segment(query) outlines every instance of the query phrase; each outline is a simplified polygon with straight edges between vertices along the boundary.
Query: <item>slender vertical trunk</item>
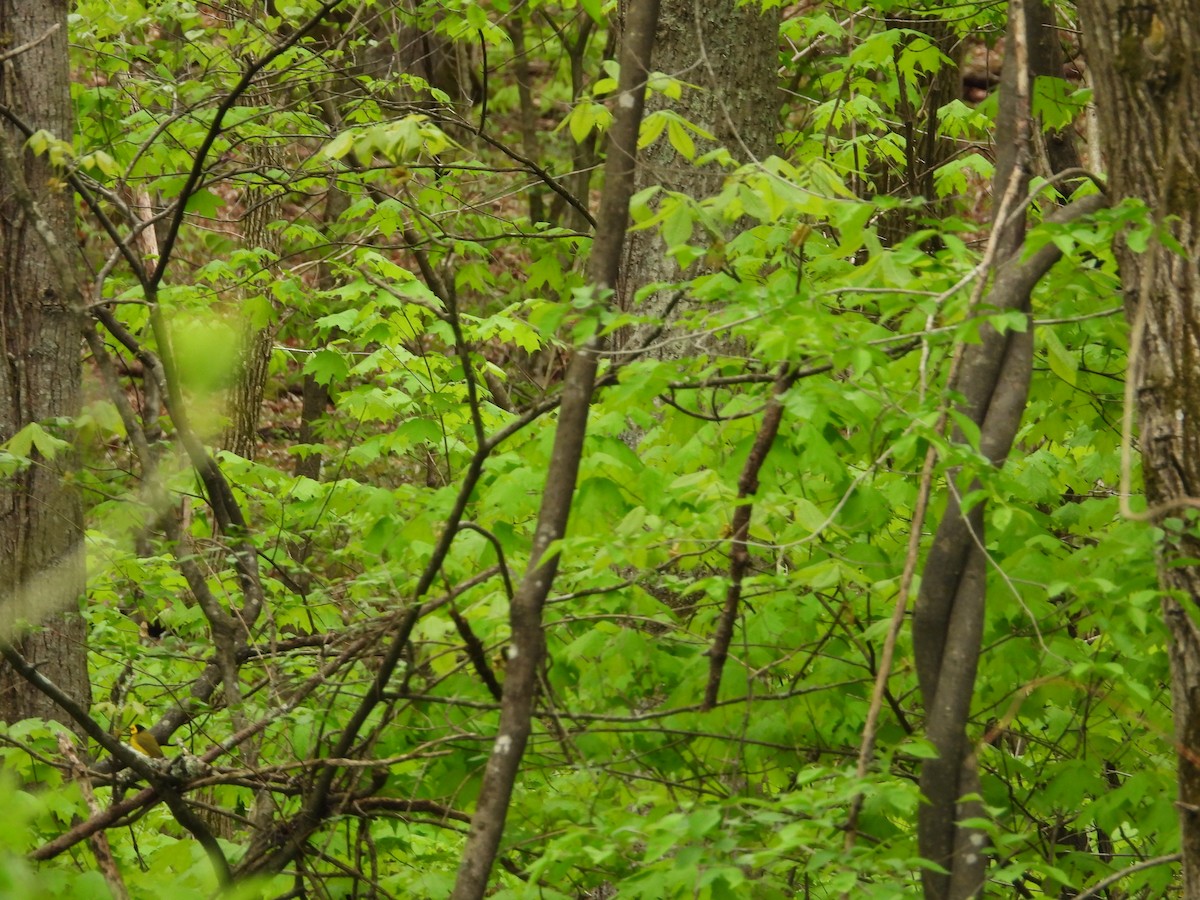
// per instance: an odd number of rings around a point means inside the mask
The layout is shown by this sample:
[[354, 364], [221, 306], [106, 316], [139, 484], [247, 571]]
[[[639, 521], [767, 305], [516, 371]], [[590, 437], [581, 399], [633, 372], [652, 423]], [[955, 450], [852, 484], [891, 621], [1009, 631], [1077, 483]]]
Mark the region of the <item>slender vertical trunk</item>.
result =
[[[898, 64], [894, 75], [899, 85], [897, 108], [904, 140], [905, 161], [902, 169], [895, 171], [894, 164], [877, 161], [874, 180], [879, 194], [905, 198], [923, 197], [927, 204], [918, 215], [904, 207], [883, 211], [879, 221], [879, 234], [886, 244], [896, 244], [920, 227], [920, 219], [947, 214], [946, 201], [935, 201], [934, 174], [955, 152], [954, 142], [938, 135], [938, 113], [944, 105], [959, 98], [961, 87], [959, 60], [962, 40], [949, 23], [937, 18], [923, 18], [919, 11], [907, 6], [895, 11], [887, 20], [887, 28], [908, 28], [924, 37], [911, 40], [925, 40], [937, 46], [951, 61], [934, 72], [904, 72]], [[906, 42], [896, 45], [894, 52], [897, 61]], [[921, 98], [919, 103], [914, 103], [913, 94]]]
[[[528, 567], [512, 600], [510, 612], [511, 637], [508, 674], [503, 693], [499, 729], [491, 751], [451, 900], [475, 900], [484, 896], [500, 844], [521, 760], [532, 729], [532, 718], [545, 651], [542, 612], [557, 573], [559, 557], [550, 547], [564, 536], [576, 484], [598, 364], [597, 342], [593, 337], [577, 347], [565, 377], [554, 442]], [[629, 215], [629, 203], [634, 190], [637, 141], [659, 7], [658, 0], [643, 0], [627, 19], [622, 37], [621, 70], [615, 120], [608, 136], [605, 183], [587, 275], [600, 300], [617, 284]]]
[[[926, 716], [925, 731], [938, 756], [923, 763], [920, 784], [924, 800], [917, 817], [920, 854], [943, 869], [921, 871], [925, 900], [965, 900], [982, 892], [986, 873], [986, 832], [963, 821], [983, 817], [978, 766], [966, 732], [981, 652], [987, 589], [987, 565], [984, 502], [977, 502], [965, 513], [953, 485], [962, 481], [952, 472], [947, 505], [927, 557], [912, 620], [914, 658]], [[1060, 256], [1051, 244], [1025, 254], [1023, 244], [1030, 166], [1031, 109], [1029, 36], [1045, 12], [1039, 0], [1010, 0], [1005, 75], [1001, 90], [992, 228], [985, 259], [996, 271], [986, 298], [982, 308], [1018, 311], [1029, 321], [1032, 288]], [[981, 329], [979, 343], [964, 345], [955, 359], [951, 385], [962, 400], [958, 411], [979, 426], [979, 450], [997, 467], [1004, 463], [1019, 430], [1032, 374], [1033, 329], [1031, 320], [1025, 329], [1002, 334], [986, 324]], [[1104, 200], [1092, 195], [1046, 216], [1047, 222], [1066, 222], [1099, 209]], [[959, 431], [954, 440], [966, 440]]]
[[[240, 350], [227, 405], [229, 421], [222, 439], [222, 447], [244, 458], [252, 459], [256, 449], [259, 423], [277, 324], [273, 319], [265, 323], [246, 322], [241, 337]], [[246, 190], [243, 200], [246, 210], [242, 220], [243, 247], [269, 250], [273, 256], [278, 249], [278, 241], [268, 227], [277, 215], [280, 204], [279, 190], [272, 185], [255, 186]], [[264, 171], [277, 164], [278, 151], [271, 145], [271, 137], [251, 143], [249, 152], [251, 163]], [[273, 103], [273, 92], [269, 84], [247, 92], [244, 105], [270, 108]]]

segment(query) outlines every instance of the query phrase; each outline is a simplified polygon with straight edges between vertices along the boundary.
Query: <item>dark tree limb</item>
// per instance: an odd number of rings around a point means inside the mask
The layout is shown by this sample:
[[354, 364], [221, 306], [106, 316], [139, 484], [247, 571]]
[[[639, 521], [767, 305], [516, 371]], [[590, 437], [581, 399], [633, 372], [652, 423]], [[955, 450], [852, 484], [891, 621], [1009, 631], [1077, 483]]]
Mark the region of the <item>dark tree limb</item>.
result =
[[[914, 657], [926, 714], [926, 733], [939, 755], [922, 766], [920, 785], [926, 801], [918, 815], [918, 838], [921, 855], [946, 871], [922, 871], [926, 900], [962, 900], [977, 895], [985, 879], [987, 837], [981, 830], [961, 827], [958, 821], [983, 814], [978, 801], [962, 799], [978, 792], [978, 773], [966, 735], [984, 623], [988, 559], [984, 547], [984, 505], [978, 502], [964, 514], [954, 484], [928, 556], [913, 616]], [[1009, 60], [1002, 89], [998, 132], [1014, 136], [998, 148], [994, 196], [1003, 198], [994, 215], [991, 257], [998, 266], [988, 299], [990, 308], [1023, 312], [1028, 319], [1032, 288], [1062, 253], [1050, 244], [1022, 260], [1024, 215], [1009, 215], [1009, 208], [1024, 209], [1015, 202], [1026, 195], [1029, 176], [1029, 76], [1026, 35], [1045, 18], [1040, 0], [1010, 4]], [[1024, 332], [1001, 333], [984, 324], [980, 343], [965, 347], [952, 375], [951, 388], [963, 398], [958, 410], [980, 428], [980, 450], [992, 465], [1000, 466], [1008, 454], [1020, 423], [1032, 372], [1033, 339], [1031, 322]], [[1069, 221], [1104, 206], [1104, 198], [1093, 195], [1047, 217], [1049, 221]]]
[[[452, 897], [456, 900], [476, 900], [485, 894], [503, 832], [511, 794], [528, 737], [544, 651], [542, 609], [558, 568], [558, 554], [548, 552], [565, 532], [579, 466], [597, 372], [598, 346], [593, 338], [577, 349], [565, 376], [557, 428], [528, 568], [510, 606], [512, 642], [498, 732], [487, 767]], [[630, 13], [624, 37], [615, 121], [609, 135], [605, 185], [589, 267], [590, 280], [599, 294], [608, 295], [617, 282], [634, 181], [636, 146], [658, 10], [658, 0], [645, 0]]]
[[[364, 649], [375, 641], [375, 635], [368, 633], [351, 642], [338, 656], [307, 679], [292, 693], [289, 703], [210, 748], [197, 758], [203, 763], [212, 763], [246, 740], [259, 733], [280, 717], [301, 705], [315, 690], [324, 684], [338, 671], [359, 659]], [[159, 787], [146, 788], [135, 796], [112, 805], [31, 852], [28, 857], [34, 861], [51, 859], [98, 832], [110, 827], [157, 800], [159, 796]], [[143, 759], [95, 725], [99, 733], [105, 735], [108, 743], [100, 742], [114, 754], [113, 759], [102, 761], [93, 767], [93, 772], [103, 774], [121, 767], [131, 753], [134, 760], [145, 763]], [[168, 734], [189, 715], [188, 709], [182, 705], [169, 712], [151, 732], [157, 734]], [[211, 692], [220, 681], [219, 670], [215, 663], [210, 663], [202, 677]], [[89, 735], [96, 733], [90, 728], [85, 728]], [[257, 789], [261, 784], [250, 785]]]
[[788, 368], [777, 377], [773, 394], [765, 410], [762, 422], [739, 477], [737, 502], [732, 521], [732, 541], [730, 555], [729, 584], [724, 605], [714, 633], [712, 646], [709, 650], [710, 664], [703, 709], [710, 710], [717, 703], [723, 671], [738, 616], [743, 578], [749, 566], [748, 536], [753, 506], [753, 497], [757, 491], [759, 474], [778, 433], [783, 413], [783, 396], [796, 380], [798, 371]]
[[[407, 648], [412, 631], [420, 617], [440, 605], [436, 602], [420, 603], [435, 581], [457, 534], [468, 504], [482, 474], [488, 457], [503, 437], [495, 437], [477, 448], [465, 473], [453, 507], [431, 555], [413, 591], [412, 605], [395, 615], [387, 629], [390, 642], [372, 682], [330, 753], [331, 758], [345, 758], [356, 743], [360, 731], [375, 708], [386, 698], [388, 685]], [[330, 766], [322, 770], [307, 795], [300, 812], [273, 833], [260, 833], [237, 868], [237, 875], [278, 872], [295, 860], [311, 835], [322, 825], [333, 808], [332, 801], [334, 781], [340, 767]]]
[[[972, 859], [973, 867], [981, 866], [983, 855], [960, 845], [971, 837], [957, 827], [959, 798], [969, 792], [961, 778], [968, 755], [965, 734], [982, 632], [987, 561], [984, 552], [984, 507], [978, 503], [964, 516], [957, 495], [952, 493], [930, 549], [913, 616], [914, 657], [927, 715], [926, 732], [941, 757], [924, 765], [920, 785], [930, 803], [921, 808], [919, 831], [922, 855], [954, 871], [959, 859]], [[1032, 368], [1033, 336], [1031, 330], [1000, 335], [987, 325], [982, 343], [966, 348], [957, 389], [967, 399], [960, 410], [980, 426], [980, 451], [994, 465], [1001, 465], [1009, 453], [1023, 414]], [[988, 300], [992, 307], [1027, 310], [1031, 289], [1062, 253], [1051, 244], [1022, 261], [1017, 252], [1000, 267]], [[1058, 211], [1047, 219], [1063, 222], [1094, 212], [1106, 204], [1105, 198], [1095, 194]], [[971, 892], [951, 892], [952, 876], [925, 872], [926, 896], [936, 898], [972, 896]], [[982, 868], [976, 873], [957, 876], [963, 884], [981, 884]]]
[[31, 664], [8, 644], [0, 644], [0, 654], [22, 677], [57, 704], [90, 737], [98, 743], [121, 763], [149, 782], [167, 804], [180, 825], [190, 832], [204, 848], [222, 885], [228, 885], [232, 879], [229, 864], [211, 832], [187, 806], [174, 779], [152, 764], [150, 760], [109, 734], [92, 719], [84, 708]]
[[191, 170], [176, 202], [176, 206], [162, 243], [159, 262], [145, 285], [154, 292], [164, 276], [186, 212], [187, 201], [202, 177], [208, 154], [222, 130], [225, 115], [235, 106], [241, 97], [251, 86], [256, 76], [273, 61], [283, 54], [319, 25], [330, 11], [339, 4], [342, 0], [328, 0], [300, 27], [286, 35], [268, 52], [248, 66], [238, 82], [217, 107], [211, 124], [195, 156]]
[[466, 654], [476, 672], [495, 700], [501, 700], [503, 693], [502, 688], [488, 662], [484, 645], [475, 634], [468, 621], [451, 605], [449, 609], [449, 613], [463, 642]]

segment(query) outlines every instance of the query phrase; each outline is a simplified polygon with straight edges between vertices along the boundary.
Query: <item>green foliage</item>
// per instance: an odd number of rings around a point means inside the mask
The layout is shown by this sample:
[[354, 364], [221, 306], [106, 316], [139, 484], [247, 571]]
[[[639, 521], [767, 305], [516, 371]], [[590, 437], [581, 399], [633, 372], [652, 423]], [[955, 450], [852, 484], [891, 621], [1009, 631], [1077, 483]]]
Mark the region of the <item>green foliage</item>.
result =
[[[590, 149], [610, 124], [616, 62], [601, 59], [611, 2], [415, 4], [411, 25], [475, 72], [489, 59], [489, 109], [461, 101], [444, 82], [367, 63], [401, 45], [380, 2], [318, 27], [277, 58], [215, 129], [217, 109], [246, 69], [319, 5], [165, 2], [78, 2], [74, 15], [76, 135], [37, 135], [29, 144], [87, 180], [115, 220], [122, 204], [185, 205], [177, 251], [154, 298], [90, 217], [83, 249], [118, 325], [165, 359], [194, 429], [213, 446], [227, 423], [224, 401], [251, 332], [267, 328], [274, 349], [267, 392], [272, 436], [255, 459], [215, 454], [249, 528], [223, 532], [206, 483], [174, 441], [185, 429], [143, 369], [112, 396], [99, 381], [77, 430], [88, 509], [88, 617], [95, 718], [113, 731], [185, 708], [170, 754], [207, 752], [254, 722], [262, 728], [216, 754], [214, 777], [188, 797], [207, 810], [231, 864], [247, 853], [256, 812], [292, 823], [377, 676], [405, 613], [422, 612], [377, 705], [338, 758], [335, 797], [305, 848], [303, 875], [314, 895], [448, 896], [500, 715], [479, 666], [504, 679], [511, 585], [527, 568], [554, 438], [556, 394], [570, 349], [595, 334], [609, 341], [545, 622], [548, 659], [495, 878], [497, 897], [911, 897], [919, 888], [916, 772], [933, 751], [923, 738], [910, 636], [901, 634], [871, 767], [855, 772], [876, 671], [900, 587], [927, 449], [937, 450], [930, 528], [954, 489], [986, 503], [989, 604], [969, 738], [978, 752], [996, 890], [1051, 897], [1174, 847], [1172, 730], [1150, 527], [1118, 516], [1126, 333], [1110, 246], [1115, 234], [1143, 247], [1155, 233], [1149, 212], [1128, 204], [1061, 228], [1032, 224], [1026, 250], [1052, 243], [1065, 255], [1033, 294], [1033, 317], [969, 307], [982, 230], [975, 196], [992, 175], [983, 147], [954, 156], [932, 175], [933, 197], [879, 193], [910, 158], [900, 120], [923, 102], [922, 86], [949, 61], [923, 31], [881, 27], [893, 4], [847, 20], [823, 5], [787, 18], [780, 33], [799, 53], [777, 155], [727, 167], [711, 197], [647, 188], [633, 200], [633, 230], [656, 232], [679, 271], [667, 289], [687, 294], [666, 336], [703, 336], [680, 354], [623, 356], [622, 335], [656, 321], [640, 308], [616, 310], [582, 275], [592, 237], [521, 158], [558, 175], [594, 164]], [[89, 815], [44, 725], [5, 729], [0, 896], [105, 896], [82, 846], [35, 867], [24, 856]], [[998, 470], [979, 453], [977, 427], [957, 416], [958, 443], [940, 430], [952, 357], [986, 327], [1034, 334], [1036, 369], [1016, 450]], [[131, 896], [213, 896], [216, 876], [198, 843], [161, 804], [108, 836]], [[800, 374], [779, 400], [784, 420], [753, 490], [743, 604], [716, 708], [702, 710], [714, 626], [730, 589], [731, 528], [742, 474], [783, 366]], [[215, 611], [237, 621], [247, 602], [238, 537], [259, 566], [264, 603], [231, 679], [201, 698], [191, 693], [212, 671]], [[709, 133], [669, 107], [644, 119], [639, 145], [665, 141], [690, 165], [734, 160], [739, 149], [698, 155]], [[59, 422], [28, 425], [0, 449], [0, 472], [24, 471], [68, 448]], [[1038, 79], [1034, 106], [1048, 129], [1069, 127], [1089, 97], [1058, 79]], [[935, 115], [942, 136], [976, 146], [994, 129], [988, 108], [954, 100]], [[539, 127], [523, 134], [512, 17], [521, 17]], [[304, 379], [327, 391], [305, 442], [293, 436]], [[128, 391], [151, 439], [153, 467], [136, 458], [121, 403]], [[233, 896], [277, 896], [294, 889], [292, 876], [242, 883]], [[1125, 890], [1163, 896], [1171, 873], [1153, 869], [1128, 878]], [[998, 11], [941, 11], [963, 33], [988, 29]], [[675, 101], [696, 85], [656, 73], [649, 89]], [[124, 373], [145, 362], [104, 331]], [[212, 138], [198, 185], [181, 197], [201, 147]], [[846, 843], [847, 810], [862, 796], [856, 842]], [[249, 225], [255, 202], [271, 212], [261, 230]]]

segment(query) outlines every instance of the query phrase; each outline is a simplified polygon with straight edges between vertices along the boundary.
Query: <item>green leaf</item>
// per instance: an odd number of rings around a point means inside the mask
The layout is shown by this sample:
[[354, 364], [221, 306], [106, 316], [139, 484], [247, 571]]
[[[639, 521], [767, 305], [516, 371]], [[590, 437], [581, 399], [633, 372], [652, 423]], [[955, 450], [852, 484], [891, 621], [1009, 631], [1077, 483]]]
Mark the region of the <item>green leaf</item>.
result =
[[1052, 372], [1072, 387], [1076, 386], [1078, 374], [1078, 363], [1074, 355], [1068, 351], [1052, 328], [1045, 328], [1040, 331], [1040, 335], [1047, 352], [1047, 361]]
[[224, 200], [210, 190], [200, 189], [193, 193], [188, 199], [186, 206], [187, 211], [208, 218], [215, 218], [219, 209], [224, 205]]
[[357, 136], [356, 131], [344, 131], [323, 147], [321, 154], [322, 158], [335, 160], [343, 158], [353, 149]]
[[579, 0], [580, 5], [587, 14], [596, 24], [604, 24], [604, 4], [603, 0]]
[[695, 159], [696, 150], [694, 141], [680, 122], [673, 119], [667, 125], [669, 143], [682, 156], [689, 160]]
[[1032, 101], [1032, 108], [1035, 115], [1040, 117], [1048, 129], [1060, 130], [1071, 124], [1079, 115], [1085, 111], [1092, 97], [1092, 91], [1086, 88], [1078, 89], [1064, 78], [1045, 76], [1038, 76], [1034, 81]]
[[34, 450], [44, 459], [53, 460], [59, 452], [71, 449], [70, 443], [47, 432], [40, 424], [33, 422], [18, 430], [3, 446], [5, 450], [14, 456], [23, 459], [31, 459]]
[[603, 104], [592, 102], [583, 101], [576, 104], [566, 120], [570, 134], [576, 143], [582, 143], [594, 129], [603, 131], [611, 124], [612, 115]]
[[667, 112], [660, 110], [651, 113], [643, 118], [639, 128], [638, 149], [643, 149], [654, 143], [662, 133], [671, 120]]
[[318, 383], [328, 386], [345, 381], [349, 374], [349, 368], [343, 354], [331, 349], [322, 349], [309, 356], [303, 370], [307, 374], [311, 374]]

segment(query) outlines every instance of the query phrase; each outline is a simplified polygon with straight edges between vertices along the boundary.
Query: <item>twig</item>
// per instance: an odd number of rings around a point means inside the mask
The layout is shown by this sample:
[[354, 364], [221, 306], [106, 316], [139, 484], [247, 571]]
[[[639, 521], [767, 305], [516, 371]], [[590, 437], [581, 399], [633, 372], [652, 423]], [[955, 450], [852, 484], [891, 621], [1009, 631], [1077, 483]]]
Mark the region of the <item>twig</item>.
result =
[[46, 40], [58, 31], [61, 27], [60, 23], [55, 23], [40, 36], [0, 54], [0, 65], [20, 55], [37, 46]]
[[222, 129], [224, 118], [250, 86], [257, 74], [273, 61], [297, 43], [320, 23], [323, 18], [342, 0], [329, 0], [314, 13], [306, 23], [291, 33], [268, 52], [248, 66], [239, 81], [230, 91], [215, 111], [212, 122], [196, 153], [192, 167], [176, 202], [176, 207], [163, 242], [159, 263], [148, 279], [148, 293], [152, 293], [163, 279], [186, 212], [187, 202], [201, 178], [207, 156]]
[[[99, 831], [91, 836], [90, 842], [97, 866], [116, 900], [128, 900], [129, 894], [113, 855], [105, 831]], [[96, 798], [87, 768], [80, 759], [70, 738], [66, 733], [59, 733], [58, 738], [59, 751], [70, 767], [71, 776], [79, 788], [90, 813], [93, 817], [102, 811]]]
[[1161, 865], [1176, 863], [1182, 861], [1182, 853], [1177, 852], [1140, 861], [1106, 877], [1076, 896], [1075, 900], [1088, 900], [1088, 898], [1097, 897], [1103, 890], [1124, 878], [1143, 870]]
[[[883, 646], [861, 742], [856, 769], [856, 778], [864, 778], [873, 757], [882, 707], [894, 659], [895, 649], [907, 611], [909, 597], [918, 560], [924, 522], [931, 490], [932, 479], [937, 453], [935, 446], [931, 443], [926, 454], [911, 525], [904, 566], [892, 616]], [[853, 848], [857, 834], [857, 823], [865, 798], [861, 790], [854, 796], [848, 813], [844, 845], [847, 852]]]

